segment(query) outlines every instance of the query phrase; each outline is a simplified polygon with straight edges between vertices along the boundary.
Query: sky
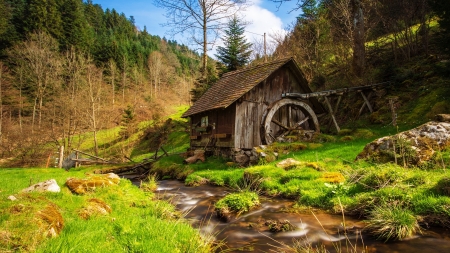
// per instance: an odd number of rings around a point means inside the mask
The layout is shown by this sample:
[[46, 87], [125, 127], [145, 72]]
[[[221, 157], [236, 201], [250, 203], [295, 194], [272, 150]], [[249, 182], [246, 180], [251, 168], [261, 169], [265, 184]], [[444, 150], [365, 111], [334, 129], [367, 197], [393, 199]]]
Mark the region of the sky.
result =
[[[251, 23], [246, 26], [246, 33], [247, 41], [253, 43], [257, 41], [262, 41], [263, 35], [266, 32], [268, 43], [274, 43], [270, 35], [277, 34], [285, 34], [289, 26], [292, 25], [300, 11], [293, 11], [289, 13], [296, 5], [297, 0], [288, 1], [283, 3], [278, 9], [278, 4], [268, 0], [250, 0], [251, 4], [243, 14], [246, 21]], [[173, 38], [167, 33], [168, 28], [161, 25], [167, 21], [164, 15], [164, 10], [153, 5], [151, 0], [93, 0], [93, 3], [101, 5], [103, 9], [115, 9], [118, 13], [123, 13], [128, 17], [133, 16], [136, 24], [141, 31], [145, 25], [147, 30], [150, 34], [177, 40], [178, 43], [190, 46], [189, 39], [186, 34], [184, 38], [180, 35]], [[215, 52], [214, 48], [208, 55], [213, 56]], [[220, 41], [217, 45], [220, 45]]]

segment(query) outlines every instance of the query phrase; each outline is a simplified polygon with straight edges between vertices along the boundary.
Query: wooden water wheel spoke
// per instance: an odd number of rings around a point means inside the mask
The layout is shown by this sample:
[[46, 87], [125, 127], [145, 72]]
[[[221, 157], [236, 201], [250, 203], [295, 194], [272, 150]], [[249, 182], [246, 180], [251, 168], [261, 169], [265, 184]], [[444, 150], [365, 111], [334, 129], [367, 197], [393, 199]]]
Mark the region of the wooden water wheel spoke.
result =
[[272, 122], [283, 128], [287, 130], [290, 130], [290, 128], [286, 126], [277, 120], [276, 119], [272, 119], [271, 122]]
[[305, 117], [304, 119], [294, 125], [297, 127], [301, 125], [307, 121], [309, 120], [309, 116]]
[[275, 102], [268, 107], [263, 115], [261, 127], [261, 137], [262, 143], [269, 144], [292, 133], [299, 134], [293, 130], [299, 130], [299, 129], [308, 131], [311, 130], [315, 132], [319, 132], [319, 124], [316, 115], [310, 106], [306, 103], [295, 99], [286, 98]]

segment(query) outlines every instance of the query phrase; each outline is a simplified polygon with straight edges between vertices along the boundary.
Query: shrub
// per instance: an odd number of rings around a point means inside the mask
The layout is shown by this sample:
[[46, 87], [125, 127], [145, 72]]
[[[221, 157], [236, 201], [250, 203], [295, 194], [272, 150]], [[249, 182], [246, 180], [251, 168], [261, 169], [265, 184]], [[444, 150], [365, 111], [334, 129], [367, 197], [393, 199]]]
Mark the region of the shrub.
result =
[[367, 222], [368, 226], [365, 228], [368, 230], [379, 239], [382, 239], [386, 241], [391, 240], [402, 240], [413, 235], [414, 233], [421, 232], [421, 229], [416, 218], [411, 211], [402, 208], [398, 206], [394, 206], [378, 206], [373, 209], [369, 214]]
[[441, 179], [437, 182], [437, 184], [433, 187], [433, 191], [441, 195], [450, 196], [450, 179], [449, 177], [445, 177]]

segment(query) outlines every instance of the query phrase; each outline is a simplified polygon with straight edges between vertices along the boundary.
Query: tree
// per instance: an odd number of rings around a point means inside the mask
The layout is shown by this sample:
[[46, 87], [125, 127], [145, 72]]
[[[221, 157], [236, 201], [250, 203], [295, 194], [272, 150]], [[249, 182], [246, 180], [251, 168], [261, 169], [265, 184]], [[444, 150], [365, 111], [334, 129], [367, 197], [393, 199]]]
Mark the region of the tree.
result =
[[165, 15], [168, 20], [165, 25], [172, 27], [171, 34], [173, 35], [186, 32], [190, 32], [194, 43], [202, 47], [202, 72], [204, 79], [207, 74], [207, 57], [208, 45], [213, 45], [218, 35], [218, 31], [226, 26], [226, 20], [234, 15], [241, 10], [246, 7], [247, 0], [153, 0], [155, 5], [166, 10], [166, 14]]
[[41, 128], [42, 116], [42, 112], [44, 99], [54, 85], [56, 85], [60, 79], [61, 69], [61, 62], [58, 50], [58, 42], [45, 32], [38, 32], [30, 35], [27, 41], [17, 44], [9, 53], [10, 57], [15, 61], [16, 66], [22, 66], [26, 77], [29, 81], [30, 89], [33, 92], [34, 100], [32, 122], [32, 131], [35, 124], [36, 113], [38, 112], [38, 127]]
[[[297, 0], [297, 6], [294, 10], [302, 9], [306, 6], [311, 6], [323, 2], [332, 9], [331, 13], [339, 23], [340, 27], [342, 27], [348, 37], [351, 44], [353, 53], [352, 64], [353, 72], [358, 76], [362, 76], [365, 66], [365, 26], [364, 0], [323, 0], [319, 1], [313, 0]], [[270, 0], [280, 4], [284, 3], [292, 0]]]
[[224, 47], [218, 45], [216, 57], [226, 66], [228, 71], [232, 71], [244, 66], [249, 62], [250, 56], [252, 52], [251, 48], [252, 44], [247, 42], [244, 35], [245, 27], [242, 21], [235, 15], [232, 19], [229, 20], [228, 27], [225, 31], [225, 35], [222, 39], [224, 42]]
[[440, 19], [439, 18], [439, 23], [440, 27], [444, 29], [447, 32], [445, 33], [446, 37], [445, 40], [447, 40], [443, 43], [447, 48], [450, 41], [450, 1], [446, 0], [431, 0], [431, 6], [435, 12], [436, 12]]

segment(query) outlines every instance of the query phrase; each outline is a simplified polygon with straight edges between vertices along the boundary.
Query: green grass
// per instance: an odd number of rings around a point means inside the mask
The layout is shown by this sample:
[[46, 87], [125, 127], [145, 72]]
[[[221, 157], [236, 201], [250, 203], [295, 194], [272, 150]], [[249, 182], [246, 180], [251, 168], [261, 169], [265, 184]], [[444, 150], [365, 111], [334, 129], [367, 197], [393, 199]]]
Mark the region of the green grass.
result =
[[[340, 213], [342, 206], [346, 215], [357, 215], [375, 221], [375, 209], [381, 206], [394, 206], [402, 210], [392, 210], [384, 215], [400, 219], [398, 223], [392, 222], [389, 226], [400, 231], [389, 232], [373, 229], [381, 239], [402, 239], [418, 230], [418, 222], [450, 226], [450, 214], [447, 210], [450, 205], [449, 189], [446, 182], [446, 172], [441, 166], [429, 165], [426, 170], [422, 168], [405, 168], [391, 163], [377, 164], [362, 160], [354, 161], [357, 154], [362, 151], [366, 144], [379, 137], [391, 135], [413, 127], [402, 124], [398, 127], [385, 127], [365, 129], [358, 128], [344, 129], [338, 136], [321, 135], [311, 143], [276, 144], [267, 148], [280, 154], [278, 160], [246, 168], [228, 167], [225, 160], [221, 158], [208, 157], [207, 162], [188, 165], [183, 164], [183, 158], [176, 156], [166, 157], [155, 163], [153, 171], [158, 172], [160, 176], [169, 175], [174, 178], [185, 179], [185, 184], [194, 186], [208, 184], [230, 187], [237, 190], [247, 189], [271, 196], [279, 196], [294, 199], [300, 208], [310, 207], [317, 208], [331, 212]], [[301, 164], [288, 170], [276, 167], [276, 163], [287, 158], [295, 158]], [[448, 151], [442, 151], [441, 155], [446, 158]], [[408, 231], [403, 225], [413, 227]], [[410, 221], [408, 217], [413, 217], [415, 222]], [[444, 161], [447, 167], [450, 162]], [[340, 138], [349, 136], [352, 138]]]
[[364, 229], [368, 230], [380, 239], [387, 241], [391, 239], [398, 240], [402, 240], [412, 236], [413, 234], [422, 232], [415, 215], [411, 211], [394, 205], [395, 206], [378, 206], [370, 211], [368, 222], [367, 220], [368, 226]]
[[[80, 168], [74, 169], [69, 172], [59, 169], [0, 169], [0, 176], [0, 210], [0, 251], [4, 252], [13, 251], [60, 252], [96, 252], [100, 250], [106, 252], [211, 252], [210, 242], [204, 239], [186, 222], [177, 213], [172, 205], [165, 201], [155, 200], [151, 192], [141, 190], [126, 180], [121, 180], [120, 184], [98, 189], [85, 195], [73, 195], [64, 184], [68, 177], [84, 178], [86, 173], [90, 173], [92, 169]], [[54, 238], [47, 238], [40, 236], [42, 233], [36, 221], [36, 213], [52, 202], [56, 206], [64, 219], [64, 227], [60, 235]], [[112, 211], [109, 215], [101, 216], [92, 216], [86, 220], [81, 218], [78, 214], [91, 198], [96, 198], [101, 200], [111, 207]], [[17, 193], [22, 189], [28, 187], [30, 183], [51, 179], [55, 179], [60, 186], [62, 191], [58, 193], [41, 193], [23, 194]], [[15, 201], [5, 201], [10, 194], [15, 196], [19, 199]]]
[[258, 194], [254, 192], [246, 191], [242, 191], [244, 192], [232, 193], [227, 195], [218, 201], [215, 205], [216, 210], [222, 213], [226, 213], [233, 212], [239, 214], [250, 211], [253, 208], [260, 205]]

